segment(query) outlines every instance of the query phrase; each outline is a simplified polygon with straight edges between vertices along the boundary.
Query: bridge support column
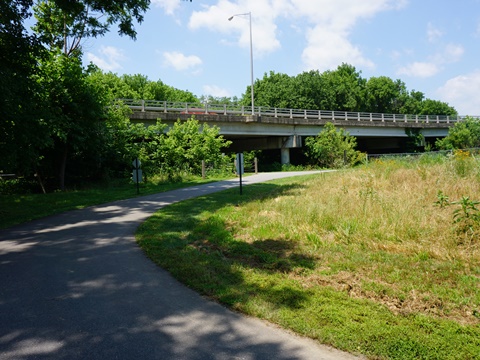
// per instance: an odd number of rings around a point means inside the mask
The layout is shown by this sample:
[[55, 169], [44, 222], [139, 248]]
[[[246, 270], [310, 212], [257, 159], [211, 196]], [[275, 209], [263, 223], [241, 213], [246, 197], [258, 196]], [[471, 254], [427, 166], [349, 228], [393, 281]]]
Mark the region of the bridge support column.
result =
[[281, 164], [290, 164], [290, 149], [288, 148], [281, 148]]

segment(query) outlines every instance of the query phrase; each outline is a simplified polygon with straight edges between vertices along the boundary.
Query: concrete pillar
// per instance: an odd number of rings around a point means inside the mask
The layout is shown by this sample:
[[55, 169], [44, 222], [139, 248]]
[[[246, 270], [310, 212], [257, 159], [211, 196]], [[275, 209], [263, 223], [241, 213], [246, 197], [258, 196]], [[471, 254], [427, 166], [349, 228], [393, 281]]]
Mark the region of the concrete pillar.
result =
[[290, 149], [288, 148], [281, 148], [281, 164], [290, 164]]

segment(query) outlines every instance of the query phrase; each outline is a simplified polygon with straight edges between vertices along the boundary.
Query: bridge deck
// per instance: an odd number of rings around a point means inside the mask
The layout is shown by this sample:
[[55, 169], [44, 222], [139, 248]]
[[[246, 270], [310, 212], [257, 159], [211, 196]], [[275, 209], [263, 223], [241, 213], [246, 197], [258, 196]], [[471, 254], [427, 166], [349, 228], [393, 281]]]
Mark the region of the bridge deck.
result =
[[[131, 108], [134, 112], [157, 113], [170, 113], [182, 115], [192, 115], [217, 116], [221, 115], [235, 118], [231, 121], [260, 121], [265, 122], [264, 118], [273, 119], [291, 119], [305, 125], [304, 119], [309, 124], [313, 124], [316, 120], [320, 124], [327, 122], [345, 121], [366, 123], [398, 123], [419, 124], [423, 125], [430, 124], [445, 124], [449, 125], [463, 120], [465, 116], [425, 115], [391, 114], [339, 111], [288, 109], [264, 107], [255, 107], [252, 115], [250, 108], [239, 105], [198, 104], [149, 100], [140, 100], [124, 99], [123, 102]], [[215, 117], [210, 120], [215, 121]]]

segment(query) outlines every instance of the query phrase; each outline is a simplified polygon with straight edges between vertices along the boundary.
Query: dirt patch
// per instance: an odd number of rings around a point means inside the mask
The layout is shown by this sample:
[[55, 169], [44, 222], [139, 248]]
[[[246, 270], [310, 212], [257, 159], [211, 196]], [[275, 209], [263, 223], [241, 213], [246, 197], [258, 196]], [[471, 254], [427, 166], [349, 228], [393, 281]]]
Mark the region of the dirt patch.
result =
[[388, 289], [388, 291], [381, 291], [366, 290], [364, 285], [365, 280], [358, 275], [343, 271], [333, 275], [324, 275], [312, 274], [305, 276], [297, 272], [291, 272], [290, 277], [302, 284], [304, 288], [311, 288], [319, 286], [328, 286], [338, 291], [347, 292], [350, 297], [361, 299], [367, 299], [383, 305], [396, 315], [422, 314], [455, 321], [464, 325], [475, 325], [480, 324], [480, 314], [479, 310], [468, 306], [458, 306], [442, 302], [442, 300], [432, 294], [420, 292], [416, 290], [412, 290], [408, 293], [401, 296], [394, 295], [400, 291], [394, 287], [396, 285], [382, 283], [380, 288]]

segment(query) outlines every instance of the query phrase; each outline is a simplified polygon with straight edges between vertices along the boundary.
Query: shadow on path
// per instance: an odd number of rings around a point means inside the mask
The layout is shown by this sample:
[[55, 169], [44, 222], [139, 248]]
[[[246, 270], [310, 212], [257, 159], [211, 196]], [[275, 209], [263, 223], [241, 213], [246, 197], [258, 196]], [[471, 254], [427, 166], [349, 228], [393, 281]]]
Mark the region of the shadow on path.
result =
[[133, 234], [137, 226], [156, 210], [171, 203], [236, 186], [233, 180], [97, 206], [69, 212], [0, 231], [0, 359], [342, 359], [354, 358], [334, 350], [317, 346], [314, 342], [296, 337], [265, 323], [233, 313], [215, 303], [209, 302], [176, 281], [166, 272], [147, 260], [134, 241]]

